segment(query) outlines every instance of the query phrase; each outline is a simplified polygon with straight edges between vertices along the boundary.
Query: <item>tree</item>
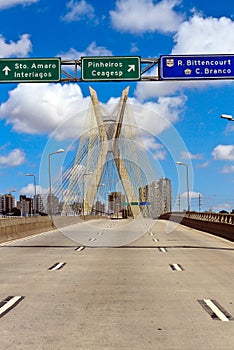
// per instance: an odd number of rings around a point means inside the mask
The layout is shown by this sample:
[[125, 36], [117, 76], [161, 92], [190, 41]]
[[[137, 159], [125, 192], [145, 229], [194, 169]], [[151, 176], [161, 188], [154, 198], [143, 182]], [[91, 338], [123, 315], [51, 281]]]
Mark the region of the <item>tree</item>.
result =
[[12, 216], [21, 216], [21, 212], [20, 209], [19, 209], [15, 207], [13, 207], [11, 213]]
[[219, 210], [219, 213], [224, 214], [229, 214], [229, 212], [225, 210], [221, 210], [220, 212]]

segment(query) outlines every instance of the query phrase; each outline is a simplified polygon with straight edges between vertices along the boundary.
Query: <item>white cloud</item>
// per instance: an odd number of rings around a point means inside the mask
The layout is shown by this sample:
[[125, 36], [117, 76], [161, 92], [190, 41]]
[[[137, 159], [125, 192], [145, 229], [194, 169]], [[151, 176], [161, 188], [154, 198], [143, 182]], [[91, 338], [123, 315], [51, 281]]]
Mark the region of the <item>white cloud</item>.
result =
[[[210, 17], [204, 18], [200, 15], [194, 14], [190, 19], [180, 24], [177, 32], [174, 36], [174, 46], [171, 52], [172, 55], [211, 54], [234, 54], [234, 36], [229, 34], [234, 32], [234, 21], [227, 17], [217, 18]], [[203, 89], [209, 86], [218, 86], [226, 84], [230, 84], [230, 81], [219, 80], [219, 81], [212, 80], [208, 81], [194, 81], [175, 81], [143, 82], [138, 83], [134, 94], [141, 100], [159, 96], [172, 95], [179, 92], [184, 91], [184, 89], [192, 89], [196, 88]], [[149, 74], [158, 76], [158, 69], [152, 69]]]
[[228, 122], [227, 125], [226, 130], [225, 128], [225, 133], [228, 134], [230, 132], [234, 132], [234, 123], [232, 123]]
[[0, 37], [0, 57], [10, 57], [12, 56], [23, 57], [27, 56], [32, 49], [32, 45], [28, 34], [23, 34], [17, 42], [10, 41], [8, 44], [5, 39], [1, 34]]
[[196, 164], [196, 168], [207, 168], [209, 165], [209, 161], [206, 161], [206, 162], [198, 164]]
[[[16, 88], [10, 91], [8, 100], [0, 105], [0, 119], [5, 119], [7, 124], [12, 125], [13, 130], [19, 133], [40, 134], [48, 134], [52, 133], [56, 140], [77, 139], [82, 133], [85, 119], [87, 115], [90, 104], [90, 97], [84, 98], [80, 88], [77, 84], [71, 84], [63, 85], [59, 84], [35, 83], [27, 84], [18, 84]], [[178, 97], [160, 97], [156, 103], [152, 102], [141, 103], [134, 98], [129, 98], [130, 107], [133, 111], [136, 124], [143, 132], [147, 131], [149, 134], [144, 136], [147, 138], [158, 135], [167, 129], [171, 128], [172, 124], [177, 121], [186, 101], [184, 96]], [[154, 146], [151, 141], [151, 148], [157, 158], [163, 159], [165, 156], [165, 149], [159, 149], [155, 140]], [[110, 108], [116, 108], [119, 98], [111, 98], [107, 103], [103, 105], [108, 114]]]
[[[137, 98], [142, 101], [151, 98], [153, 98], [161, 96], [172, 95], [176, 92], [177, 92], [182, 89], [181, 88], [180, 83], [174, 81], [166, 82], [159, 81], [155, 82], [142, 82], [144, 81], [137, 83], [136, 89], [135, 89], [134, 93]], [[150, 72], [150, 75], [154, 76], [154, 75], [158, 76], [158, 73]]]
[[[180, 137], [172, 125], [177, 122], [187, 99], [183, 96], [177, 97], [160, 97], [157, 102], [148, 102], [142, 103], [134, 98], [129, 98], [129, 105], [130, 109], [126, 114], [135, 117], [129, 121], [134, 124], [132, 130], [134, 133], [134, 126], [137, 125], [137, 127], [140, 131], [141, 137], [143, 138], [146, 148], [151, 151], [153, 158], [162, 160], [165, 159], [168, 150], [172, 154], [176, 153], [175, 146], [171, 148], [170, 143], [171, 140], [162, 136], [162, 141], [159, 136], [163, 131], [170, 129], [174, 137], [173, 141], [178, 140], [177, 144], [178, 148], [186, 149], [184, 144], [182, 144]], [[112, 98], [107, 102], [106, 109], [115, 106], [120, 100], [116, 98]], [[155, 135], [160, 141], [160, 145], [155, 137]], [[125, 118], [124, 123], [128, 122]]]
[[65, 21], [70, 22], [74, 21], [78, 21], [82, 20], [86, 18], [90, 19], [94, 19], [95, 15], [93, 6], [88, 3], [87, 1], [83, 0], [80, 1], [70, 0], [67, 4], [68, 13], [63, 17], [61, 18]]
[[[190, 199], [194, 198], [198, 198], [202, 195], [200, 193], [192, 191], [189, 191], [189, 195]], [[187, 198], [187, 192], [183, 192], [185, 193], [181, 194], [182, 199], [183, 198]]]
[[223, 202], [225, 203], [221, 203], [213, 207], [213, 210], [219, 211], [222, 210], [230, 211], [233, 207], [233, 204], [231, 203]]
[[163, 145], [156, 142], [155, 138], [144, 137], [143, 140], [144, 145], [146, 149], [151, 151], [154, 159], [163, 160], [166, 158], [166, 150], [165, 150]]
[[133, 53], [139, 52], [139, 49], [136, 43], [131, 43], [131, 45], [130, 52]]
[[223, 173], [227, 174], [228, 173], [234, 173], [234, 165], [230, 165], [232, 166], [227, 166], [223, 167], [222, 172]]
[[181, 153], [181, 159], [200, 159], [202, 158], [202, 154], [192, 154], [192, 153], [188, 151], [184, 151], [182, 152]]
[[17, 5], [25, 5], [23, 6], [29, 5], [35, 3], [36, 3], [40, 0], [0, 0], [0, 10], [3, 9], [9, 8]]
[[102, 46], [97, 46], [96, 42], [92, 42], [84, 51], [77, 51], [76, 49], [72, 48], [67, 52], [62, 52], [57, 55], [60, 57], [62, 57], [63, 60], [70, 60], [79, 59], [83, 56], [112, 56], [112, 52], [104, 47]]
[[180, 4], [181, 1], [175, 0], [163, 0], [155, 4], [153, 0], [118, 0], [116, 4], [116, 8], [114, 11], [110, 11], [110, 15], [112, 23], [115, 28], [120, 31], [124, 31], [132, 33], [137, 33], [152, 32], [157, 31], [167, 33], [175, 32], [182, 21], [183, 17], [174, 10], [175, 6]]
[[212, 152], [212, 155], [215, 160], [224, 160], [233, 161], [234, 159], [234, 145], [217, 145]]
[[0, 105], [0, 119], [6, 119], [7, 123], [13, 125], [13, 129], [20, 133], [38, 134], [49, 133], [55, 130], [61, 122], [62, 123], [70, 118], [79, 115], [74, 120], [72, 124], [66, 123], [56, 136], [58, 138], [74, 137], [81, 133], [81, 131], [85, 115], [85, 113], [79, 113], [87, 109], [89, 102], [89, 98], [83, 98], [80, 87], [76, 84], [69, 84], [65, 85], [57, 84], [46, 84], [34, 83], [30, 84], [19, 84], [15, 89], [10, 91], [8, 100]]
[[211, 17], [205, 18], [195, 14], [190, 20], [183, 22], [180, 26], [175, 36], [174, 37], [175, 45], [172, 51], [172, 55], [179, 54], [227, 54], [234, 53], [234, 36], [229, 34], [234, 32], [234, 23], [231, 19], [226, 17], [216, 18]]
[[178, 96], [176, 97], [159, 97], [157, 102], [148, 102], [142, 103], [134, 98], [129, 99], [132, 108], [134, 112], [136, 123], [141, 129], [147, 130], [153, 135], [157, 135], [167, 129], [171, 127], [171, 125], [179, 120], [179, 116], [181, 113], [186, 101], [186, 96]]
[[0, 156], [0, 166], [9, 167], [19, 166], [25, 162], [25, 154], [22, 150], [18, 149], [14, 149], [5, 156]]
[[[34, 196], [34, 185], [33, 183], [29, 183], [28, 185], [22, 188], [19, 192], [20, 194], [28, 196]], [[40, 194], [44, 194], [48, 193], [48, 189], [44, 189], [40, 186], [37, 185], [36, 188], [36, 193]]]

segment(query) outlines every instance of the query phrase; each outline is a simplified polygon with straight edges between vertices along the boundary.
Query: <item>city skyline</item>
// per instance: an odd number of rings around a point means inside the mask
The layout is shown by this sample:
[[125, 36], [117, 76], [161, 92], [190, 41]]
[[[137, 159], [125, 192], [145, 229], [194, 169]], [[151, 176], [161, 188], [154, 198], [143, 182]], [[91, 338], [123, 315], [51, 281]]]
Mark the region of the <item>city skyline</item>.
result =
[[[234, 123], [220, 118], [222, 114], [233, 115], [233, 80], [213, 81], [134, 82], [78, 83], [47, 83], [1, 84], [0, 111], [1, 140], [0, 147], [0, 172], [1, 182], [0, 193], [4, 194], [16, 190], [15, 196], [24, 195], [33, 196], [34, 190], [33, 179], [24, 175], [35, 174], [37, 183], [37, 193], [48, 192], [49, 185], [41, 187], [41, 174], [48, 178], [47, 156], [49, 152], [53, 152], [61, 148], [65, 150], [64, 154], [53, 156], [52, 178], [55, 182], [57, 170], [63, 165], [63, 161], [74, 149], [75, 142], [82, 134], [85, 112], [89, 106], [89, 85], [96, 89], [100, 100], [107, 109], [118, 102], [121, 91], [129, 85], [129, 100], [135, 113], [136, 123], [143, 133], [145, 146], [154, 165], [156, 179], [166, 177], [172, 180], [173, 204], [176, 210], [178, 195], [181, 199], [182, 210], [186, 208], [186, 178], [185, 169], [176, 165], [178, 161], [188, 164], [191, 208], [198, 210], [200, 198], [202, 210], [232, 210], [234, 206], [233, 194], [234, 190], [234, 145], [233, 141]], [[234, 54], [234, 40], [232, 35], [234, 28], [234, 5], [227, 0], [221, 3], [216, 0], [211, 5], [195, 0], [164, 0], [160, 1], [142, 0], [123, 0], [98, 3], [93, 0], [81, 1], [70, 0], [56, 2], [41, 0], [15, 0], [0, 2], [0, 58], [27, 57], [61, 57], [61, 59], [78, 59], [83, 56], [126, 56], [157, 57], [161, 55], [224, 54]]]

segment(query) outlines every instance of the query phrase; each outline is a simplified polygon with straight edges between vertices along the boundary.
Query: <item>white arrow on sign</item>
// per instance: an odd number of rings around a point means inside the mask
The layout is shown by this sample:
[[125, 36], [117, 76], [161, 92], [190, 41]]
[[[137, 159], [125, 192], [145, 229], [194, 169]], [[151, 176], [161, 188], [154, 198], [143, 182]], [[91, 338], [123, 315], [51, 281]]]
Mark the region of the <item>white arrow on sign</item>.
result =
[[127, 70], [128, 72], [135, 71], [135, 65], [128, 65], [129, 69]]
[[7, 66], [6, 66], [1, 70], [6, 74], [4, 75], [8, 76], [8, 73], [12, 70]]

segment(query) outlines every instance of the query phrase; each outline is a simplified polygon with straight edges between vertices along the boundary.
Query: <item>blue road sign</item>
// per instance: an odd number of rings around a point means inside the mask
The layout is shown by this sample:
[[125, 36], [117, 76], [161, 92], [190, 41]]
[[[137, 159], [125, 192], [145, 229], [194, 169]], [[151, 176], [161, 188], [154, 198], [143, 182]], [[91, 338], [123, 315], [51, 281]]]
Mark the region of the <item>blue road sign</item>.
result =
[[168, 56], [160, 56], [160, 80], [193, 80], [202, 79], [200, 80], [209, 79], [234, 79], [234, 55], [196, 55], [186, 56], [188, 55], [176, 56], [170, 55]]

